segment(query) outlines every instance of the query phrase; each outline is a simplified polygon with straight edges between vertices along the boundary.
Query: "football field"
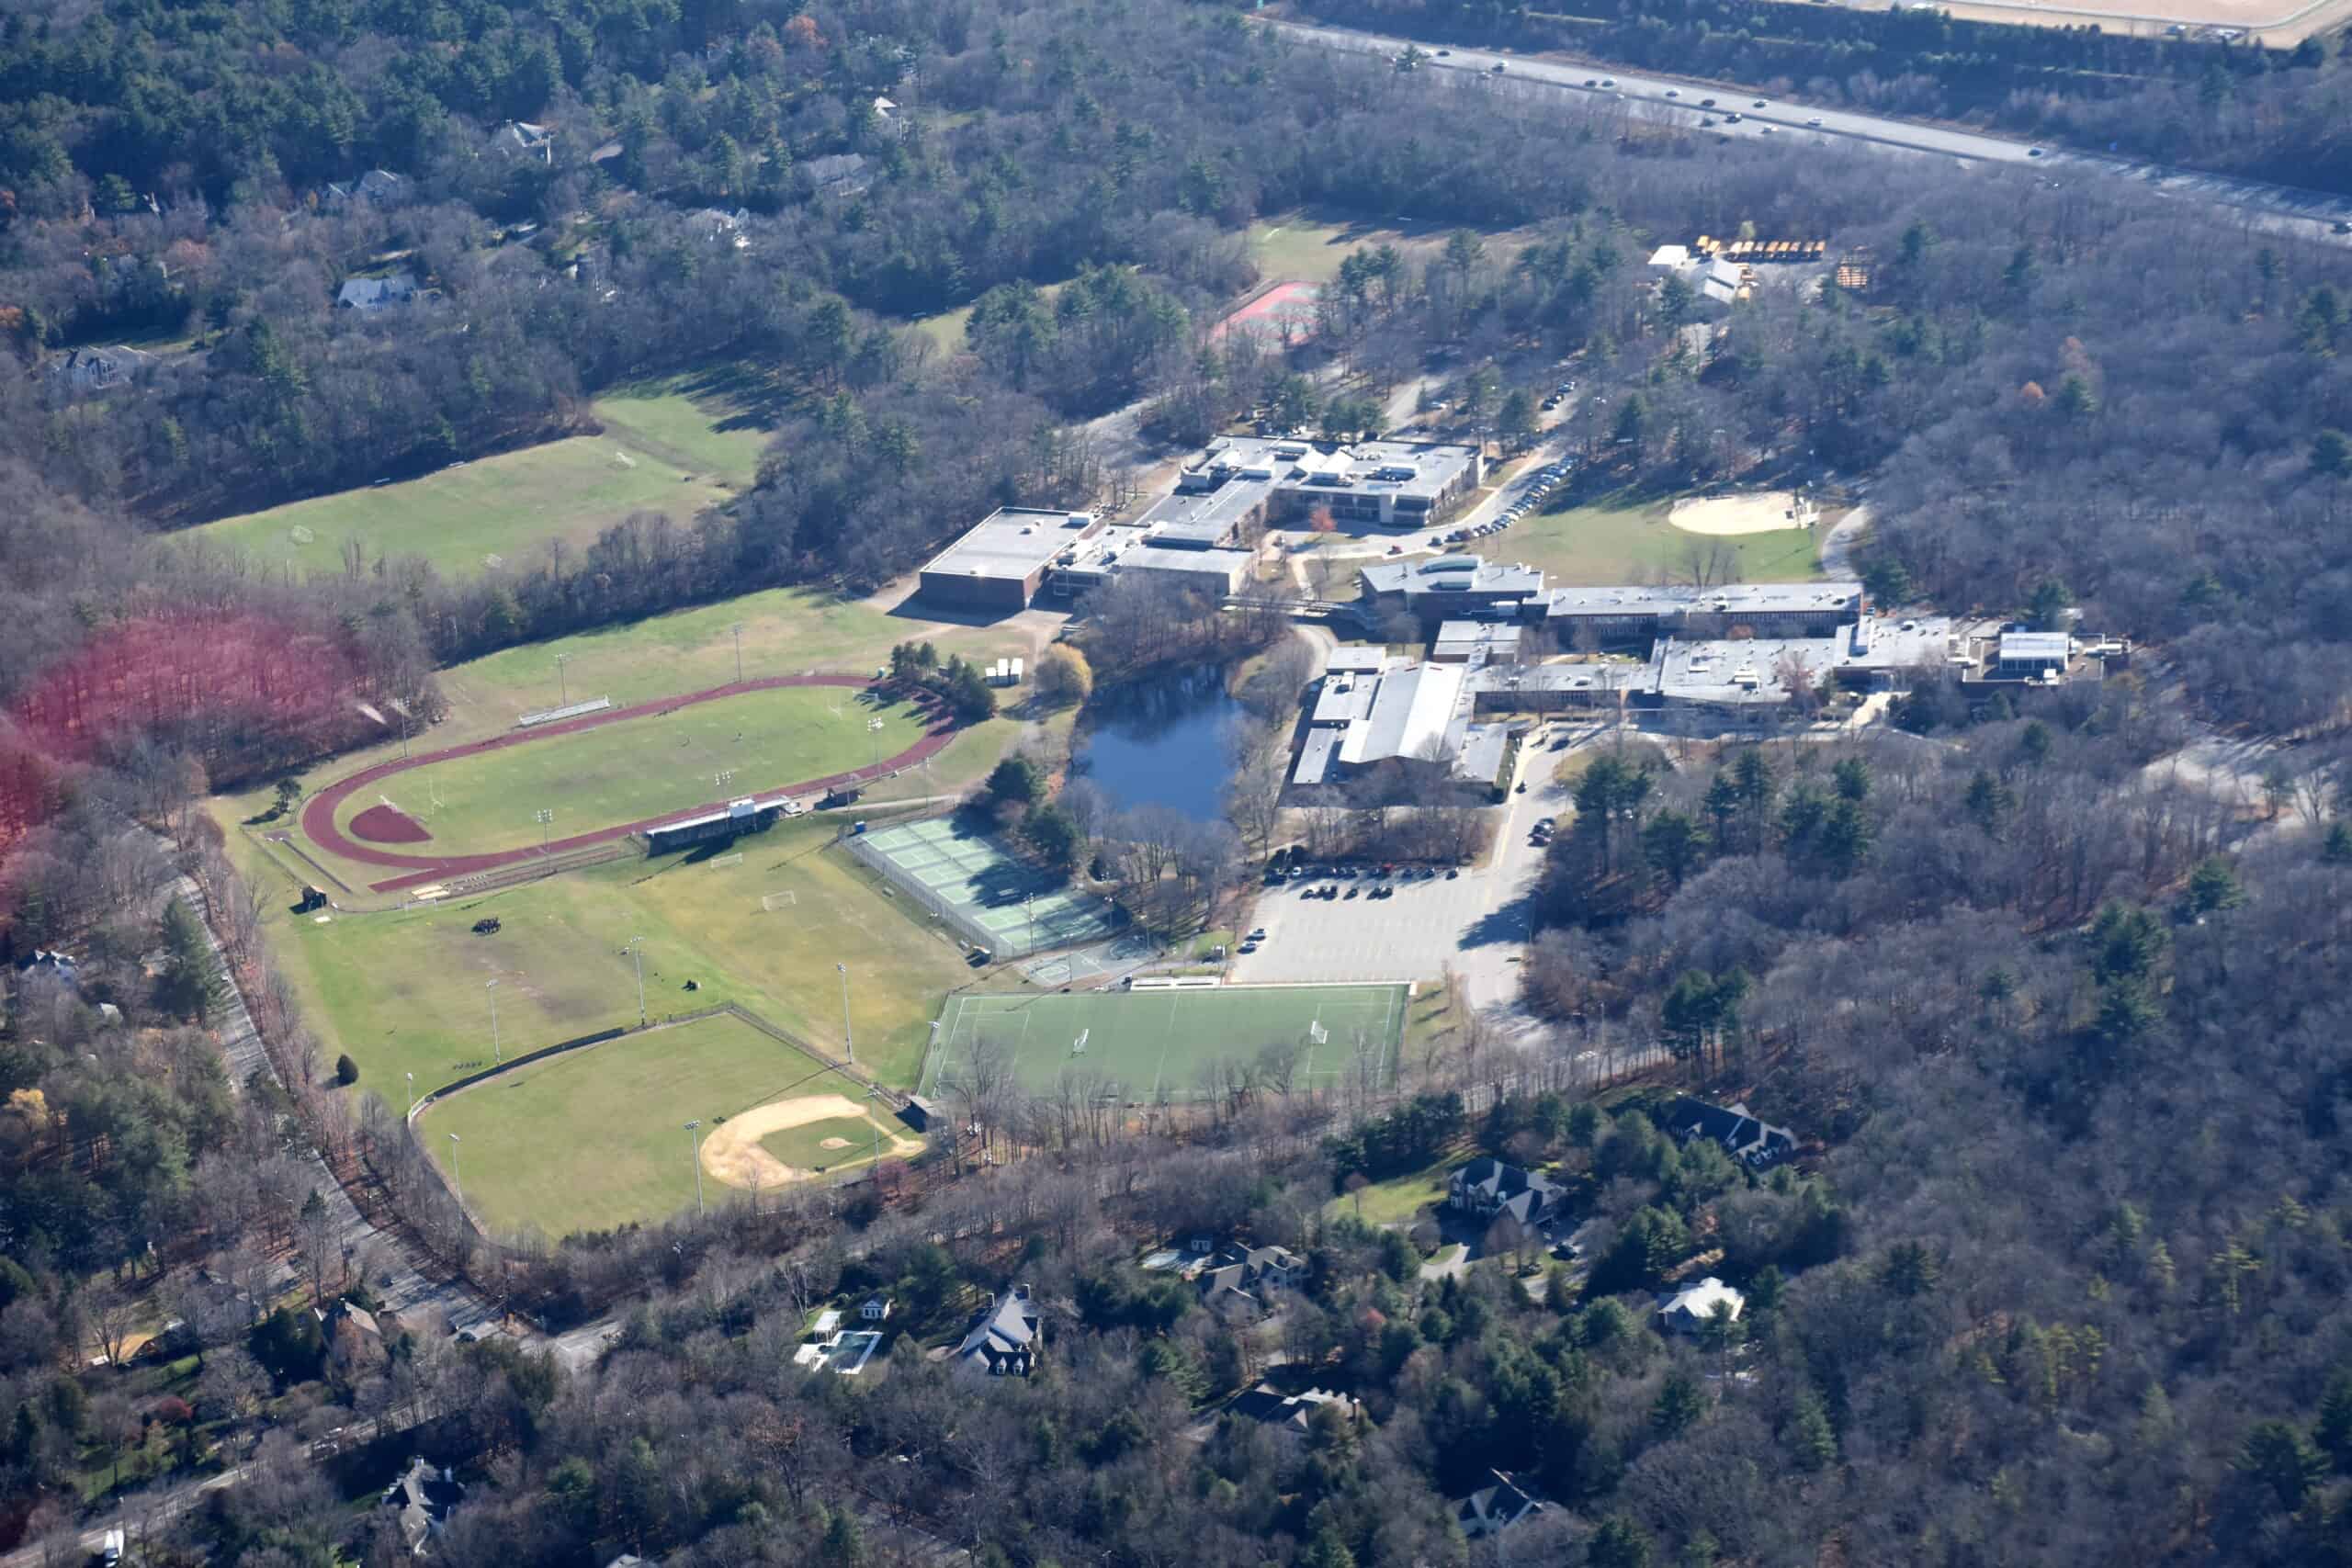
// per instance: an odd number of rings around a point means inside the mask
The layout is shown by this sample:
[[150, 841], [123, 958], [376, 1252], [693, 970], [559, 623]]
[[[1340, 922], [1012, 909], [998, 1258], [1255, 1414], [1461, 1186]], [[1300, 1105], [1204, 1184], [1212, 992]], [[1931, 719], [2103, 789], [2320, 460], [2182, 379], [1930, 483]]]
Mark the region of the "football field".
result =
[[1131, 1102], [1193, 1098], [1206, 1090], [1209, 1069], [1221, 1060], [1283, 1065], [1298, 1089], [1329, 1089], [1360, 1071], [1384, 1086], [1394, 1074], [1406, 1016], [1407, 987], [1389, 985], [1227, 987], [1069, 993], [958, 996], [950, 999], [923, 1073], [923, 1093], [947, 1093], [983, 1052], [1001, 1055], [1016, 1081], [1033, 1092], [1050, 1089], [1066, 1071], [1099, 1079], [1102, 1091]]

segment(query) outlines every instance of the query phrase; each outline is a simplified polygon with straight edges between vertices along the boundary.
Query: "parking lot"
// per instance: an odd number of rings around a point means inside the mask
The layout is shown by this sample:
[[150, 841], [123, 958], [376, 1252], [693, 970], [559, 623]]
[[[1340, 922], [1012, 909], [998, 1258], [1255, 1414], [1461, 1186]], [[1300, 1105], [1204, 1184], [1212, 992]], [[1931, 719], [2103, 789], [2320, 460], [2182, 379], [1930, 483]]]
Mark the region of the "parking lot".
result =
[[[1522, 775], [1530, 786], [1498, 813], [1497, 845], [1487, 864], [1463, 869], [1455, 879], [1388, 879], [1395, 895], [1374, 900], [1367, 893], [1383, 883], [1362, 874], [1351, 880], [1316, 875], [1260, 890], [1252, 922], [1267, 933], [1255, 952], [1235, 956], [1229, 976], [1237, 982], [1299, 982], [1360, 980], [1435, 980], [1449, 963], [1466, 978], [1475, 1006], [1508, 1006], [1518, 995], [1518, 967], [1530, 931], [1532, 890], [1544, 857], [1531, 830], [1539, 818], [1556, 817], [1564, 826], [1571, 811], [1570, 790], [1550, 779], [1560, 754], [1546, 745], [1525, 754]], [[1553, 739], [1589, 741], [1592, 728], [1561, 726]], [[1336, 881], [1343, 896], [1337, 900], [1305, 896]], [[1343, 897], [1349, 887], [1360, 889], [1352, 900]]]

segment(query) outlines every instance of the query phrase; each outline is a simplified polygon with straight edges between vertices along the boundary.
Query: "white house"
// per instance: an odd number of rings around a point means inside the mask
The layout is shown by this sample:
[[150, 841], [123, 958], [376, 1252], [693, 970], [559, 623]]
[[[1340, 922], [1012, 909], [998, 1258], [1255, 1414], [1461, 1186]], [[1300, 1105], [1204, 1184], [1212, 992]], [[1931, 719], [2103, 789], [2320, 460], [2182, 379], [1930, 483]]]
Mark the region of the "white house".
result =
[[1664, 1330], [1692, 1335], [1700, 1332], [1714, 1318], [1718, 1305], [1727, 1307], [1729, 1316], [1736, 1322], [1744, 1309], [1745, 1295], [1712, 1275], [1674, 1293], [1657, 1309]]
[[867, 1323], [879, 1323], [887, 1321], [891, 1313], [893, 1303], [886, 1296], [877, 1294], [868, 1298], [860, 1308], [861, 1318]]

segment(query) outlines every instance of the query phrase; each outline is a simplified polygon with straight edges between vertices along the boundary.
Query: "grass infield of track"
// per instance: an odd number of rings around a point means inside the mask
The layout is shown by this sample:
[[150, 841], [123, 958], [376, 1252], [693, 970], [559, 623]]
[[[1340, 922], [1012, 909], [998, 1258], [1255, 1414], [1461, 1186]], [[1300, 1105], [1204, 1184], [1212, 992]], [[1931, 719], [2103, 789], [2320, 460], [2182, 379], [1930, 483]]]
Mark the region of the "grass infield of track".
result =
[[352, 817], [386, 801], [430, 829], [430, 844], [386, 846], [419, 855], [481, 853], [532, 846], [543, 834], [532, 813], [548, 809], [554, 839], [855, 769], [908, 750], [924, 734], [929, 723], [921, 710], [906, 703], [874, 704], [849, 687], [783, 687], [737, 695], [416, 767], [355, 792], [344, 804], [336, 820], [348, 832]]
[[[1007, 1051], [1015, 1080], [1033, 1091], [1049, 1089], [1067, 1069], [1101, 1079], [1099, 1090], [1132, 1101], [1190, 1098], [1201, 1092], [1207, 1069], [1221, 1059], [1255, 1060], [1269, 1050], [1288, 1051], [1302, 1087], [1331, 1087], [1352, 1070], [1359, 1050], [1372, 1054], [1374, 1081], [1385, 1084], [1393, 1075], [1407, 1018], [1407, 993], [1403, 985], [1340, 985], [1318, 987], [1254, 987], [1012, 995], [967, 995], [952, 998], [940, 1021], [939, 1042], [923, 1071], [924, 1091], [940, 1094], [969, 1065], [981, 1040]], [[1326, 1036], [1319, 1043], [1311, 1035], [1318, 1024]], [[1081, 1032], [1087, 1036], [1083, 1050], [1073, 1049]]]

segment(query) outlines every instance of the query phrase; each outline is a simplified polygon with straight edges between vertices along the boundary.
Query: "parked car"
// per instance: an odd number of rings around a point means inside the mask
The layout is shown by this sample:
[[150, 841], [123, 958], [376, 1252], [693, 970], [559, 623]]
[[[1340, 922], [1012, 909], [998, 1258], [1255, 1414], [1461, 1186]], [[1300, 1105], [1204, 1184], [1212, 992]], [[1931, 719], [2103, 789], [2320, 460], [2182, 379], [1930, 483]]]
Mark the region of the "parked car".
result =
[[1357, 897], [1360, 891], [1357, 887], [1351, 886], [1345, 891], [1344, 896], [1345, 899], [1353, 899]]
[[1262, 927], [1250, 931], [1245, 941], [1251, 942], [1261, 942], [1267, 940], [1267, 931]]

